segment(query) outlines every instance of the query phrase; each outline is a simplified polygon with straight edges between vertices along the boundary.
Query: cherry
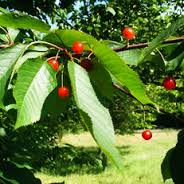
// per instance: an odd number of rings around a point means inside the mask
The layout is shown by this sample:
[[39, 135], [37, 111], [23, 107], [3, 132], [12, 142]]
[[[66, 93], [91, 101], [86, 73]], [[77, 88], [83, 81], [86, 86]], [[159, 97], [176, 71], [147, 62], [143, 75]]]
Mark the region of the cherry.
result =
[[85, 69], [87, 70], [85, 71], [90, 71], [91, 70], [93, 66], [91, 62], [88, 58], [86, 58], [82, 60], [80, 64], [80, 66], [81, 66]]
[[148, 140], [152, 138], [152, 132], [149, 130], [144, 130], [142, 133], [142, 135], [143, 139]]
[[121, 32], [124, 38], [128, 40], [131, 40], [135, 38], [135, 33], [133, 29], [129, 27], [126, 27], [122, 29]]
[[78, 42], [74, 42], [72, 47], [72, 51], [76, 53], [77, 54], [82, 54], [83, 50], [84, 52], [84, 47], [83, 43], [76, 41]]
[[63, 87], [59, 87], [58, 90], [58, 96], [61, 98], [65, 98], [69, 96], [69, 91], [68, 87], [62, 86]]
[[163, 85], [165, 89], [170, 90], [174, 89], [176, 86], [176, 82], [174, 78], [170, 76], [166, 76], [168, 77], [165, 77], [163, 81]]
[[51, 58], [47, 60], [49, 61], [48, 62], [52, 67], [55, 71], [57, 71], [59, 67], [59, 63], [58, 60], [54, 59], [56, 58]]

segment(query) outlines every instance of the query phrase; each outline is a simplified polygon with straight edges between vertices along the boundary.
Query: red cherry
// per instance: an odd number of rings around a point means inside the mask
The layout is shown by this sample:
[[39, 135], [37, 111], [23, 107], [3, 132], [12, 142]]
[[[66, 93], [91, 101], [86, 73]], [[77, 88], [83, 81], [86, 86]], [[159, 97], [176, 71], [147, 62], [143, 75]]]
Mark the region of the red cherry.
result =
[[124, 38], [128, 40], [131, 40], [135, 38], [135, 33], [133, 29], [129, 27], [126, 27], [122, 29], [121, 32]]
[[143, 139], [148, 140], [152, 138], [152, 132], [149, 130], [144, 130], [142, 133], [142, 135]]
[[72, 47], [72, 51], [76, 53], [77, 54], [82, 54], [83, 50], [84, 52], [84, 47], [83, 43], [79, 42], [74, 42]]
[[55, 71], [57, 71], [59, 67], [59, 63], [55, 58], [51, 58], [47, 60], [49, 61], [48, 62], [52, 67]]
[[58, 96], [61, 98], [65, 98], [69, 96], [69, 91], [68, 87], [62, 86], [64, 87], [59, 87], [58, 90]]
[[85, 69], [87, 70], [85, 71], [90, 71], [91, 70], [93, 66], [90, 60], [86, 58], [87, 59], [83, 59], [80, 64], [80, 66], [81, 66]]
[[169, 76], [168, 76], [166, 77], [165, 77], [163, 81], [163, 85], [165, 89], [170, 90], [174, 89], [176, 86], [176, 82], [174, 78]]

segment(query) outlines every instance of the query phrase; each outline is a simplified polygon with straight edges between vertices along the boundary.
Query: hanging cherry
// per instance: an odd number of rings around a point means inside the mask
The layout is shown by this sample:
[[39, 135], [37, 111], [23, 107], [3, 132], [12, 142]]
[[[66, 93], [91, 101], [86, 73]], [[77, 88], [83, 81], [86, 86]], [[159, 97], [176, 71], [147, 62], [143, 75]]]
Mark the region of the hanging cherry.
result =
[[148, 140], [152, 138], [152, 132], [151, 131], [147, 129], [148, 130], [144, 130], [142, 133], [142, 135], [143, 139]]

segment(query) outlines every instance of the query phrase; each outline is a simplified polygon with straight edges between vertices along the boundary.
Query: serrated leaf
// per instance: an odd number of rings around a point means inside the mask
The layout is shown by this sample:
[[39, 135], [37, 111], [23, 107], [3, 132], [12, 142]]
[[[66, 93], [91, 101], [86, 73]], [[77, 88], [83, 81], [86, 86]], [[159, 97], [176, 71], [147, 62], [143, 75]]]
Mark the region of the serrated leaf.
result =
[[47, 24], [41, 21], [36, 18], [33, 17], [26, 14], [21, 13], [17, 13], [13, 12], [14, 13], [8, 13], [0, 14], [0, 25], [6, 27], [15, 28], [15, 29], [19, 28], [24, 29], [31, 29], [42, 32], [48, 32], [50, 30], [50, 26]]
[[113, 51], [107, 46], [103, 44], [98, 41], [93, 37], [85, 33], [79, 31], [73, 30], [56, 30], [53, 34], [57, 35], [58, 38], [60, 38], [62, 44], [64, 44], [68, 47], [71, 47], [72, 45], [75, 41], [79, 41], [85, 43], [86, 49], [92, 49], [95, 55], [108, 71], [111, 75], [113, 75], [117, 82], [129, 89], [130, 93], [142, 103], [145, 104], [154, 104], [148, 97], [146, 94], [143, 83], [141, 81], [138, 76], [136, 72], [135, 72], [125, 64], [125, 61], [120, 58], [117, 53]]
[[176, 31], [178, 29], [183, 26], [184, 26], [184, 17], [182, 17], [180, 18], [173, 23], [166, 29], [159, 34], [154, 40], [150, 42], [148, 48], [145, 48], [143, 51], [139, 60], [139, 63], [143, 62], [146, 56], [148, 55], [162, 43], [160, 42], [162, 42], [166, 39], [171, 35], [173, 35]]
[[19, 58], [23, 53], [26, 46], [27, 45], [17, 45], [10, 48], [2, 49], [0, 51], [0, 59], [1, 57], [0, 64], [0, 97], [0, 106], [2, 107], [3, 102], [2, 101], [4, 96], [5, 90], [6, 85], [15, 64]]
[[33, 123], [39, 120], [41, 116], [41, 112], [44, 102], [47, 97], [55, 88], [57, 84], [56, 77], [56, 72], [45, 62], [38, 58], [30, 60], [29, 60], [19, 69], [18, 76], [13, 92], [17, 105], [17, 119], [16, 123], [15, 128]]
[[118, 83], [126, 87], [134, 97], [138, 100], [143, 104], [154, 104], [149, 98], [146, 94], [143, 83], [142, 82], [139, 78], [138, 74], [135, 72], [125, 64], [125, 62], [121, 59], [119, 55], [118, 55], [108, 47], [106, 45], [98, 44], [93, 49], [95, 55], [106, 68], [111, 74]]
[[83, 42], [85, 45], [85, 50], [88, 50], [90, 46], [92, 48], [94, 48], [92, 47], [98, 43], [96, 39], [91, 36], [79, 31], [73, 30], [59, 30], [59, 29], [47, 35], [45, 39], [43, 40], [52, 41], [50, 42], [55, 43], [53, 39], [51, 38], [57, 38], [56, 41], [56, 43], [60, 43], [60, 45], [64, 45], [63, 44], [68, 47], [72, 47], [73, 43], [77, 41]]
[[28, 52], [19, 59], [14, 68], [15, 71], [19, 71], [18, 70], [24, 63], [25, 62], [29, 59], [38, 58], [36, 57], [41, 57], [47, 54], [47, 52], [31, 51], [32, 52]]
[[112, 122], [111, 117], [108, 110], [101, 104], [97, 98], [92, 86], [87, 72], [82, 68], [78, 65], [71, 61], [69, 61], [68, 66], [69, 74], [72, 86], [72, 88], [75, 100], [78, 107], [80, 111], [81, 116], [83, 119], [85, 124], [100, 147], [107, 156], [120, 168], [122, 167], [121, 157], [118, 151], [115, 147], [115, 139], [114, 130]]

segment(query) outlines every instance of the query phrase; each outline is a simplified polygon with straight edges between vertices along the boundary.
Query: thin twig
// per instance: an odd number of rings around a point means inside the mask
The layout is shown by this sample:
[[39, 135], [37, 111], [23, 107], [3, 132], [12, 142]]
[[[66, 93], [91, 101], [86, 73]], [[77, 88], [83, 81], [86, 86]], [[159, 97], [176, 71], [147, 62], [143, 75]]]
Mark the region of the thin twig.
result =
[[[112, 83], [113, 87], [114, 87], [125, 94], [134, 99], [137, 100], [130, 92], [121, 86], [115, 83]], [[164, 114], [165, 114], [169, 113], [164, 110], [165, 109], [159, 108], [157, 107], [152, 104], [146, 104], [146, 105], [151, 107], [160, 112]], [[184, 123], [184, 120], [182, 118], [175, 116], [176, 118], [177, 119], [182, 122]], [[144, 105], [143, 103], [142, 105]]]
[[[143, 48], [148, 47], [149, 43], [139, 43], [137, 44], [128, 45], [127, 47], [127, 45], [123, 47], [113, 49], [114, 51], [119, 52], [127, 50], [129, 50]], [[161, 44], [169, 44], [176, 43], [184, 41], [184, 36], [181, 37], [180, 37], [173, 39], [169, 39], [162, 42]]]

